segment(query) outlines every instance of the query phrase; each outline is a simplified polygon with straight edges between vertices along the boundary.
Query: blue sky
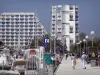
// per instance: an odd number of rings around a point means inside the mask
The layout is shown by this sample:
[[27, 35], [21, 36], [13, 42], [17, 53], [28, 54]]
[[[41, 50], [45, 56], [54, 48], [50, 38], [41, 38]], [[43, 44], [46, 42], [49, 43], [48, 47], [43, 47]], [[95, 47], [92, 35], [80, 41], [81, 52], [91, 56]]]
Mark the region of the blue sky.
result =
[[79, 22], [80, 32], [84, 32], [88, 35], [90, 36], [90, 31], [94, 30], [95, 32], [95, 36], [99, 36], [100, 38], [100, 0], [0, 0], [0, 13], [5, 12], [33, 12], [37, 13], [38, 17], [40, 18], [40, 22], [44, 25], [47, 31], [50, 32], [51, 15], [51, 6], [54, 5], [66, 5], [68, 4], [75, 5], [79, 6]]

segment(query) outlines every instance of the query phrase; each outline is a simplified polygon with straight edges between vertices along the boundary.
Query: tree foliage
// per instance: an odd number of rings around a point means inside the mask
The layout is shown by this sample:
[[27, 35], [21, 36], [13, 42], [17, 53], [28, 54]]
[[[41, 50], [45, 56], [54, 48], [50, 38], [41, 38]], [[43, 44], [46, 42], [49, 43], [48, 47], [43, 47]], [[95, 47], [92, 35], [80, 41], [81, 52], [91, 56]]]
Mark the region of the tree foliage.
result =
[[82, 32], [78, 34], [80, 35], [79, 36], [80, 40], [83, 40], [85, 38], [86, 34], [87, 33]]

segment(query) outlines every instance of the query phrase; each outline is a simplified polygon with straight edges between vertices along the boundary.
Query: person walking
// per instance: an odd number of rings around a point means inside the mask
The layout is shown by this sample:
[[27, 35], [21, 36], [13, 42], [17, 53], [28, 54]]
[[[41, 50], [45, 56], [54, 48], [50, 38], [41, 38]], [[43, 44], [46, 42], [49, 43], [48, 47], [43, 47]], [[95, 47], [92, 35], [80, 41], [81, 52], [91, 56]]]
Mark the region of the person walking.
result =
[[68, 56], [67, 52], [66, 55], [66, 61], [68, 57]]
[[73, 53], [71, 57], [72, 63], [72, 68], [75, 69], [76, 62], [76, 58], [74, 54]]
[[81, 57], [82, 61], [82, 68], [85, 69], [86, 69], [86, 60], [87, 56], [86, 55], [84, 51]]

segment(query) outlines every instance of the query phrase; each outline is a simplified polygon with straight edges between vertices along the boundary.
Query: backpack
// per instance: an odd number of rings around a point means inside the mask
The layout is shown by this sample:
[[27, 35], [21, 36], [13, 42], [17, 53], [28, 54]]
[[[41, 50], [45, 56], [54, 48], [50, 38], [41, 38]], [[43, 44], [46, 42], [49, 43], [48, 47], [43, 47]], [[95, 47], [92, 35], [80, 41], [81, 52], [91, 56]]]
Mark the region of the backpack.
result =
[[84, 55], [86, 54], [82, 55], [82, 60], [86, 60], [86, 55]]

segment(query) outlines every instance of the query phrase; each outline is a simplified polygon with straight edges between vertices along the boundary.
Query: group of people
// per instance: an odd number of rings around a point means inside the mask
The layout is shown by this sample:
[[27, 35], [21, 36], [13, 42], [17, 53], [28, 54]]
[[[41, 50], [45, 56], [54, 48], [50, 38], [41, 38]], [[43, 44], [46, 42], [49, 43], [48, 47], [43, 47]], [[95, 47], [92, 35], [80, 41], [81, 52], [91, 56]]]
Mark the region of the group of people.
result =
[[[87, 55], [85, 53], [84, 51], [81, 57], [82, 63], [82, 68], [85, 69], [86, 69], [86, 63]], [[76, 58], [75, 54], [72, 54], [71, 56], [72, 64], [72, 68], [75, 69], [76, 62]]]

